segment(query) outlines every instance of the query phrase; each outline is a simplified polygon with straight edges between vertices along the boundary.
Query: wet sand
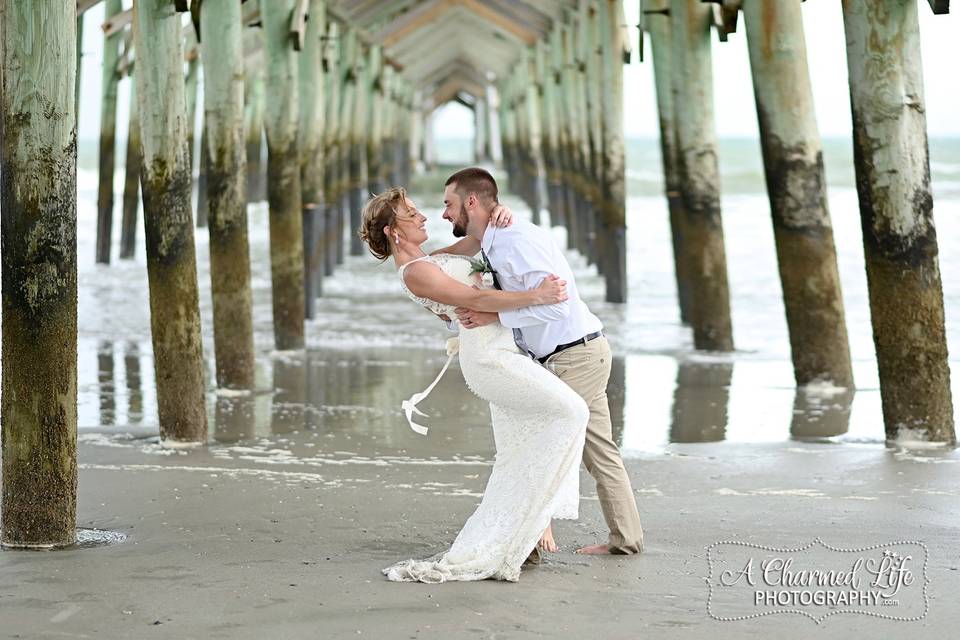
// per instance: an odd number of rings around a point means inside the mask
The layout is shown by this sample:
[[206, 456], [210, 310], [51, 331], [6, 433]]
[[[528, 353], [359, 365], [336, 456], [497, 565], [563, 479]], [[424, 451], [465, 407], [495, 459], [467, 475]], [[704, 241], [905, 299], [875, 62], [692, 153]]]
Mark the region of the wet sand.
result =
[[[50, 552], [0, 552], [0, 637], [344, 638], [349, 637], [403, 638], [652, 637], [875, 637], [900, 630], [918, 637], [948, 637], [960, 619], [954, 596], [960, 586], [956, 475], [960, 459], [955, 452], [906, 453], [869, 446], [822, 444], [671, 444], [662, 453], [633, 456], [626, 461], [645, 526], [646, 552], [634, 557], [586, 557], [572, 554], [574, 547], [602, 539], [604, 527], [590, 477], [583, 472], [581, 520], [555, 527], [561, 550], [539, 567], [524, 570], [519, 583], [394, 584], [385, 581], [378, 570], [398, 559], [429, 555], [448, 545], [477, 502], [490, 468], [489, 432], [481, 424], [448, 425], [433, 434], [435, 442], [399, 430], [389, 443], [360, 417], [353, 431], [296, 429], [282, 435], [188, 451], [162, 450], [151, 440], [83, 436], [80, 448], [80, 525], [123, 532], [129, 538], [118, 546]], [[850, 614], [835, 615], [819, 625], [802, 616], [781, 614], [740, 622], [721, 622], [708, 617], [705, 546], [723, 539], [797, 547], [817, 537], [838, 546], [860, 546], [902, 539], [922, 540], [929, 548], [929, 614], [920, 622], [898, 622]]]

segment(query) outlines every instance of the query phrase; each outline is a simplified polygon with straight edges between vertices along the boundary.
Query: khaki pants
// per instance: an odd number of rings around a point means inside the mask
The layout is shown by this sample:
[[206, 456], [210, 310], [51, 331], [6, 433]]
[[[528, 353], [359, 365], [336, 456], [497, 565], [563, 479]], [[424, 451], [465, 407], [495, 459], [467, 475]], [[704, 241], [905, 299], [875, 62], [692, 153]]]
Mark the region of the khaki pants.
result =
[[611, 370], [611, 351], [606, 336], [601, 336], [581, 345], [569, 348], [550, 357], [546, 362], [546, 367], [561, 379], [584, 399], [590, 411], [590, 418], [587, 428], [583, 459], [586, 468], [596, 481], [599, 500], [610, 534], [608, 545], [612, 553], [627, 554], [643, 552], [643, 533], [633, 491], [618, 448], [612, 438], [612, 427], [606, 390]]

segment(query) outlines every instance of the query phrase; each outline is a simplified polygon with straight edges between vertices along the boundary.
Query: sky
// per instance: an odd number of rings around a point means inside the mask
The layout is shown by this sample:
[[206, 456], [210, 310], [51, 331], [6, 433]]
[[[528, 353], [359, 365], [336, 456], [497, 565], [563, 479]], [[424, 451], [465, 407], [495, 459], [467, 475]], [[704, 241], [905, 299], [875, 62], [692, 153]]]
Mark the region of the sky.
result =
[[[851, 128], [843, 25], [840, 0], [807, 0], [803, 5], [803, 16], [818, 125], [822, 137], [849, 137]], [[960, 85], [957, 81], [960, 63], [960, 5], [947, 15], [933, 16], [926, 0], [918, 0], [928, 131], [929, 136], [960, 136]], [[757, 126], [746, 41], [741, 18], [739, 30], [724, 44], [712, 38], [714, 77], [714, 103], [717, 134], [721, 137], [757, 137]], [[102, 37], [99, 25], [104, 21], [102, 4], [87, 12], [85, 22], [81, 94], [80, 133], [81, 140], [95, 140], [99, 134], [100, 64], [102, 57]], [[629, 137], [658, 137], [652, 63], [647, 45], [648, 58], [642, 64], [636, 54], [625, 68], [624, 89], [625, 134]], [[456, 103], [441, 109], [434, 118], [437, 139], [473, 136], [473, 116], [471, 111]], [[128, 82], [122, 82], [120, 89], [117, 130], [118, 138], [125, 139], [128, 105]], [[639, 2], [626, 0], [625, 7], [627, 23], [637, 24]], [[636, 52], [637, 32], [635, 28], [630, 30]]]

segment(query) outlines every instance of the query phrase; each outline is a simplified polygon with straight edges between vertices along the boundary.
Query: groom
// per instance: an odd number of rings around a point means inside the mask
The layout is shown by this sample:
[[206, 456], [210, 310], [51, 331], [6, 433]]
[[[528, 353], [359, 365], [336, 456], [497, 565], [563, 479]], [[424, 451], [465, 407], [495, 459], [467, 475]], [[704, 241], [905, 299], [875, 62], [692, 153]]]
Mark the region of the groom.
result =
[[559, 304], [529, 307], [497, 314], [459, 308], [456, 313], [463, 327], [469, 329], [499, 322], [513, 330], [518, 346], [549, 369], [582, 397], [590, 410], [583, 456], [584, 463], [596, 482], [600, 504], [610, 531], [608, 542], [579, 548], [577, 553], [596, 554], [632, 554], [643, 552], [643, 533], [631, 485], [617, 446], [614, 442], [606, 390], [611, 370], [611, 351], [600, 321], [581, 300], [569, 264], [546, 230], [525, 221], [516, 221], [509, 227], [500, 228], [487, 224], [498, 203], [498, 188], [492, 176], [481, 168], [467, 168], [457, 172], [446, 180], [443, 217], [452, 223], [454, 235], [463, 239], [459, 243], [479, 243], [479, 249], [494, 272], [495, 287], [510, 291], [526, 290], [537, 286], [544, 277], [554, 273], [567, 282], [568, 300]]

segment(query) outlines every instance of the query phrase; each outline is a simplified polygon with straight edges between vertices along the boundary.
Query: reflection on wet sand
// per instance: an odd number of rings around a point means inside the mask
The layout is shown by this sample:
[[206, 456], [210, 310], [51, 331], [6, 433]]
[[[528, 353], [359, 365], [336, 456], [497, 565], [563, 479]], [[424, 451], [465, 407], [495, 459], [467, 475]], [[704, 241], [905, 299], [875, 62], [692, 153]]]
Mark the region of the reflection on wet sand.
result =
[[672, 418], [670, 429], [670, 442], [714, 442], [724, 440], [728, 417], [729, 390], [733, 372], [733, 364], [728, 362], [716, 363], [706, 363], [681, 361], [678, 368], [675, 390], [673, 396]]
[[849, 426], [851, 410], [855, 392], [850, 389], [837, 389], [824, 390], [814, 387], [810, 388], [800, 387], [796, 392], [793, 409], [793, 416], [790, 427], [791, 438], [798, 440], [813, 440], [833, 437], [847, 433]]
[[[258, 361], [268, 385], [251, 394], [222, 391], [210, 393], [210, 430], [213, 441], [226, 445], [307, 431], [305, 438], [326, 437], [325, 446], [366, 455], [399, 455], [448, 457], [452, 454], [487, 457], [493, 452], [488, 405], [468, 391], [456, 362], [421, 407], [429, 417], [417, 419], [431, 429], [427, 438], [411, 432], [400, 410], [401, 402], [427, 386], [443, 365], [446, 356], [440, 349], [383, 347], [343, 349], [324, 347], [297, 352], [271, 353]], [[607, 393], [615, 442], [625, 451], [655, 451], [670, 443], [795, 439], [854, 438], [862, 441], [866, 424], [877, 420], [869, 412], [858, 416], [856, 432], [851, 428], [855, 391], [817, 387], [795, 390], [783, 389], [777, 373], [762, 363], [741, 363], [660, 355], [630, 355], [613, 358]], [[81, 410], [94, 414], [100, 426], [143, 424], [149, 435], [156, 417], [145, 411], [144, 379], [141, 371], [150, 352], [134, 341], [115, 343], [103, 340], [96, 343], [96, 384], [87, 383], [97, 394], [81, 395]], [[114, 362], [123, 351], [123, 380], [118, 378]], [[126, 406], [126, 416], [117, 416], [117, 402]], [[768, 416], [789, 418], [771, 425]], [[118, 399], [117, 385], [128, 395]], [[742, 419], [745, 411], [750, 413], [749, 422]]]
[[214, 441], [221, 444], [233, 444], [251, 439], [255, 436], [256, 432], [256, 398], [251, 394], [246, 395], [217, 395], [215, 402], [215, 410], [212, 428]]
[[271, 410], [271, 432], [275, 435], [287, 434], [306, 428], [307, 379], [304, 353], [273, 359], [273, 392]]
[[138, 344], [133, 341], [126, 341], [124, 345], [124, 360], [125, 382], [127, 397], [127, 422], [131, 424], [139, 424], [143, 417], [143, 396], [140, 369], [140, 352]]
[[102, 340], [98, 342], [97, 355], [97, 369], [100, 425], [115, 425], [116, 415], [115, 390], [114, 347], [112, 342]]

